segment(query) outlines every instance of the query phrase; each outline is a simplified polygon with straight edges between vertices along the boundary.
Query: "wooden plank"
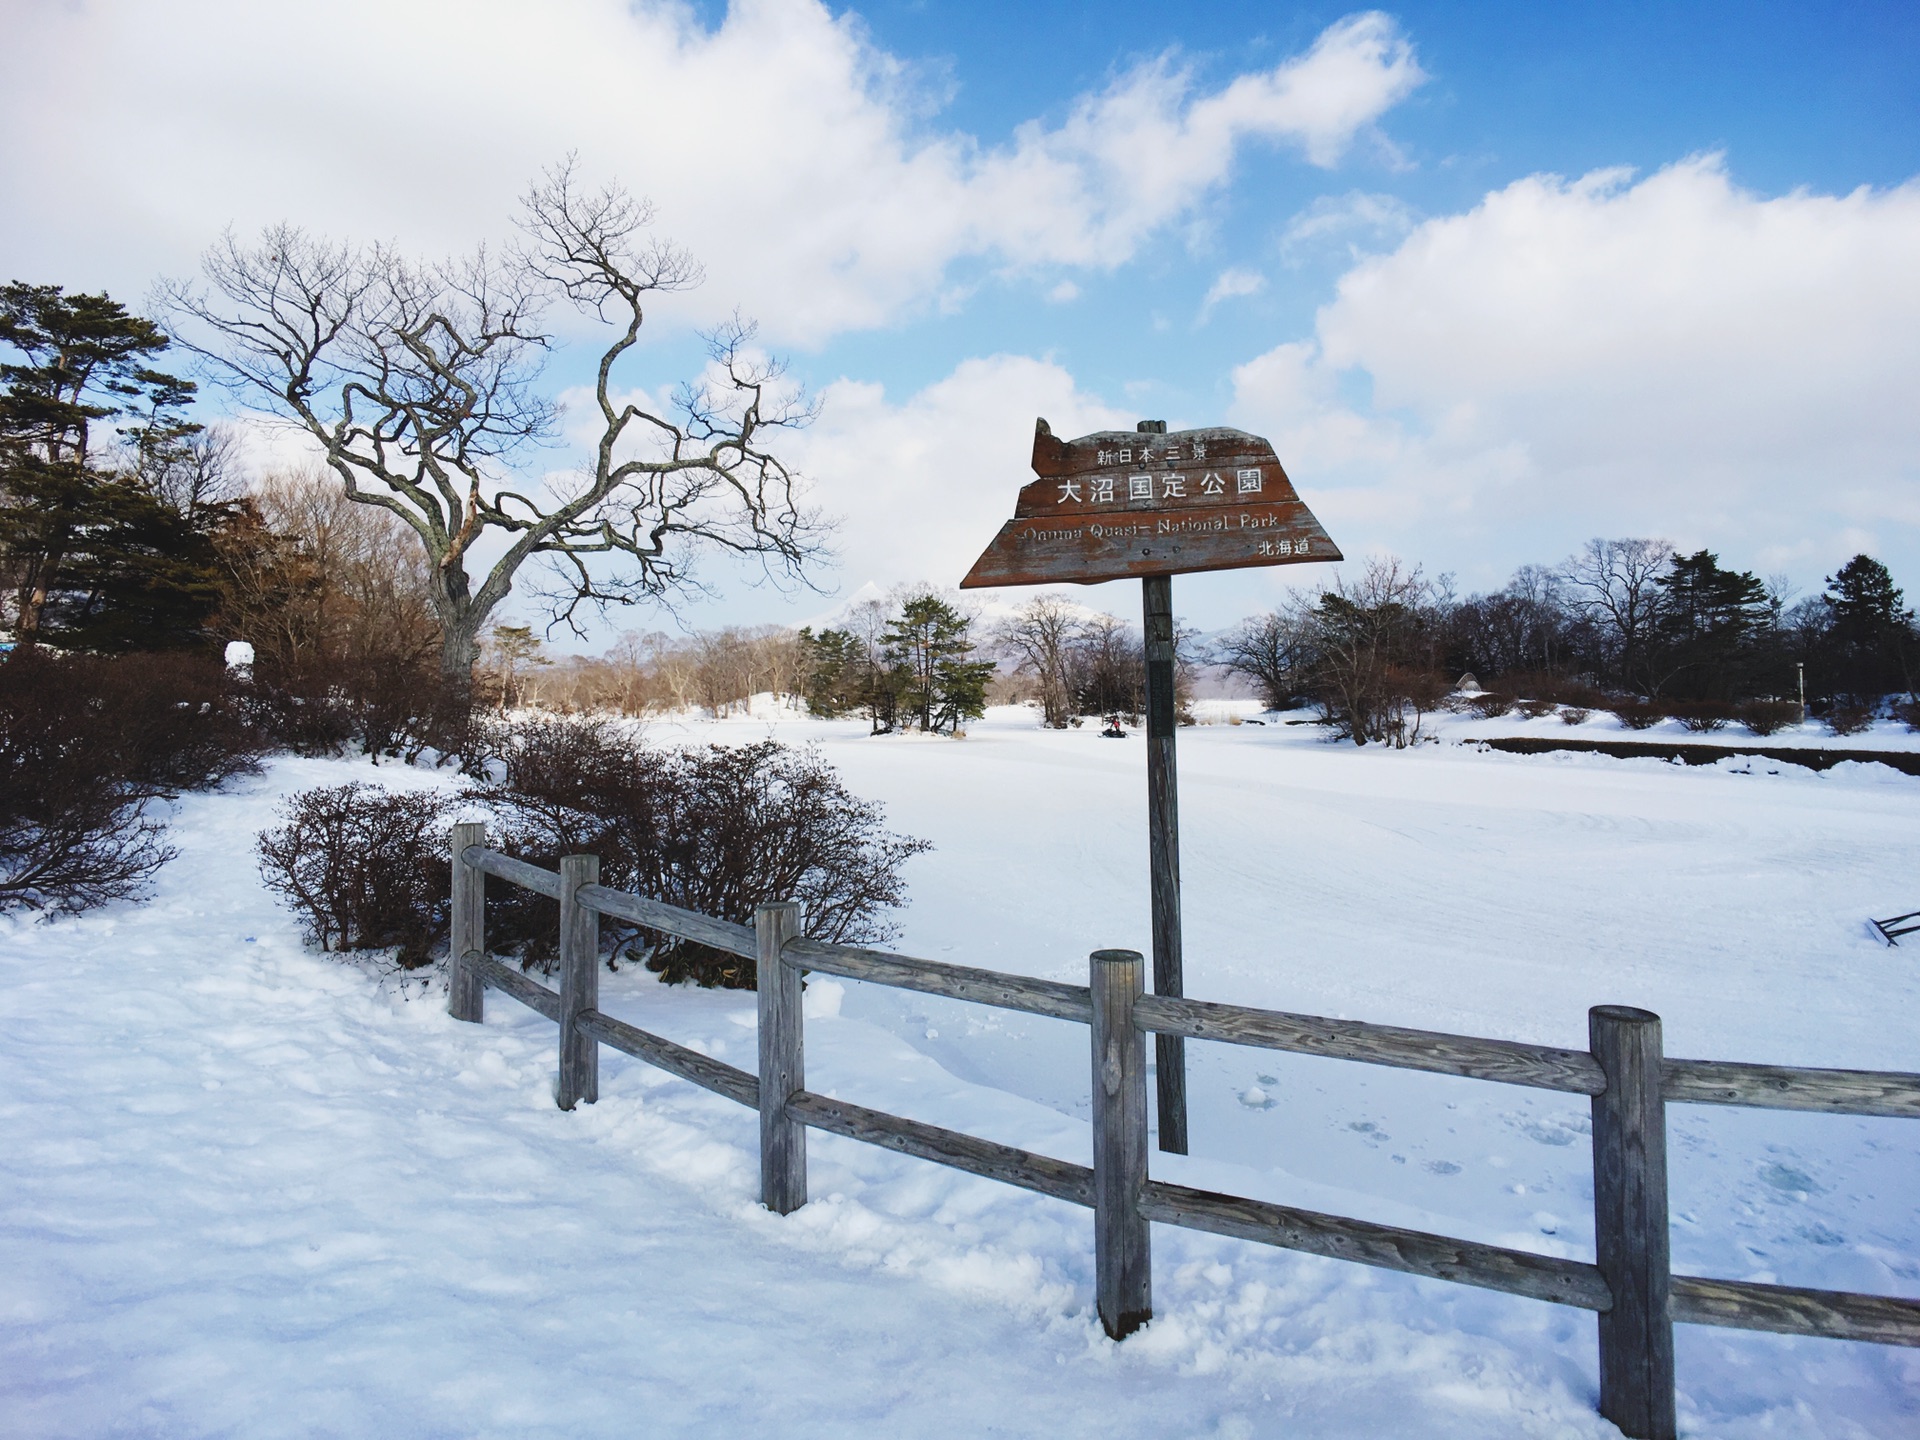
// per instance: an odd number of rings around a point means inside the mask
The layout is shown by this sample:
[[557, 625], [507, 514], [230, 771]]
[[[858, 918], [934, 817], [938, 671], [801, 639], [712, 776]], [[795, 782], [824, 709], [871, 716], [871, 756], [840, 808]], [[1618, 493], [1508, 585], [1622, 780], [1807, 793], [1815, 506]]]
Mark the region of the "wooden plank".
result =
[[1670, 1101], [1901, 1118], [1920, 1118], [1920, 1073], [1811, 1068], [1697, 1060], [1668, 1060], [1664, 1062], [1664, 1095]]
[[1136, 1007], [1137, 1023], [1151, 1031], [1494, 1081], [1592, 1096], [1604, 1088], [1604, 1076], [1589, 1054], [1517, 1042], [1461, 1036], [1355, 1021], [1339, 1020], [1212, 1002], [1148, 995]]
[[1653, 1013], [1625, 1006], [1595, 1006], [1588, 1012], [1592, 1054], [1607, 1078], [1606, 1090], [1591, 1100], [1596, 1261], [1614, 1302], [1599, 1320], [1600, 1412], [1634, 1440], [1674, 1440], [1676, 1428], [1668, 1202], [1660, 1021]]
[[1031, 466], [1037, 478], [1022, 488], [1010, 519], [961, 581], [960, 588], [1075, 582], [1233, 568], [1341, 560], [1342, 554], [1297, 494], [1267, 439], [1223, 426], [1166, 434], [1164, 422], [1144, 421], [1134, 433], [1111, 431], [1062, 441], [1041, 418], [1036, 424]]
[[[1146, 730], [1150, 899], [1153, 993], [1167, 998], [1184, 995], [1176, 741], [1175, 630], [1169, 575], [1143, 578], [1143, 626], [1147, 696]], [[1185, 1038], [1178, 1035], [1155, 1035], [1158, 1144], [1163, 1153], [1188, 1154]]]
[[787, 1113], [813, 1127], [1084, 1206], [1093, 1205], [1093, 1170], [1083, 1166], [804, 1091], [789, 1098]]
[[479, 1022], [484, 1018], [484, 984], [464, 960], [469, 951], [485, 951], [484, 924], [485, 873], [463, 860], [470, 847], [484, 847], [485, 824], [474, 822], [457, 822], [451, 828], [450, 851], [452, 858], [451, 870], [449, 1014], [458, 1021]]
[[559, 1020], [561, 999], [558, 993], [540, 984], [524, 974], [492, 957], [470, 951], [467, 958], [468, 965], [478, 973], [485, 984], [502, 991], [552, 1020]]
[[756, 912], [758, 1025], [761, 1137], [761, 1199], [776, 1214], [786, 1215], [808, 1203], [806, 1128], [787, 1114], [788, 1099], [804, 1089], [804, 1027], [801, 971], [782, 960], [782, 948], [802, 930], [801, 907], [795, 902], [758, 905]]
[[584, 887], [580, 893], [581, 904], [601, 914], [709, 946], [715, 949], [749, 959], [757, 957], [754, 931], [749, 927], [721, 920], [663, 902], [596, 885]]
[[760, 1084], [754, 1075], [595, 1010], [580, 1012], [575, 1023], [579, 1030], [595, 1040], [748, 1107], [758, 1109]]
[[1158, 1181], [1148, 1181], [1141, 1209], [1148, 1219], [1279, 1247], [1596, 1311], [1604, 1311], [1612, 1301], [1597, 1268], [1591, 1264], [1441, 1236], [1368, 1221], [1336, 1216]]
[[1135, 1025], [1133, 1007], [1144, 990], [1145, 962], [1138, 951], [1103, 948], [1090, 956], [1092, 1105], [1095, 1217], [1096, 1290], [1102, 1326], [1110, 1338], [1119, 1341], [1148, 1322], [1152, 1317], [1150, 1230], [1139, 1206], [1148, 1178], [1148, 1122], [1144, 1033]]
[[1086, 1024], [1092, 1019], [1088, 987], [938, 962], [809, 939], [790, 940], [783, 952], [788, 963], [824, 973]]
[[560, 860], [561, 880], [559, 934], [560, 1009], [559, 1018], [557, 1103], [562, 1110], [571, 1110], [578, 1102], [597, 1103], [598, 1069], [598, 1043], [578, 1030], [577, 1017], [582, 1011], [597, 1010], [598, 975], [600, 966], [598, 914], [578, 903], [579, 889], [598, 882], [600, 860], [596, 855], [567, 855]]
[[1675, 1275], [1672, 1281], [1674, 1319], [1681, 1322], [1914, 1347], [1920, 1345], [1920, 1300], [1738, 1281], [1709, 1279]]
[[483, 846], [468, 848], [464, 853], [468, 864], [487, 873], [554, 899], [558, 899], [560, 892], [560, 878], [558, 872], [547, 870], [503, 853]]

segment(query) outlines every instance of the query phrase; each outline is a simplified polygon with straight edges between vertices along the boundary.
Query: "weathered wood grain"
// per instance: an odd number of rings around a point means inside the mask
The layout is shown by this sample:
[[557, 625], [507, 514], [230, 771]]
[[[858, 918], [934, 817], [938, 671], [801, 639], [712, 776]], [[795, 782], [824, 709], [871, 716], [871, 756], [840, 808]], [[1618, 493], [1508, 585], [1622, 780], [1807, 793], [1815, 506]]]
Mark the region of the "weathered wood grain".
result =
[[1920, 1300], [1676, 1275], [1672, 1280], [1674, 1320], [1681, 1322], [1905, 1346], [1920, 1346]]
[[575, 1024], [582, 1034], [745, 1106], [758, 1109], [759, 1087], [756, 1076], [593, 1009], [578, 1014]]
[[[1143, 627], [1147, 696], [1146, 732], [1150, 900], [1153, 994], [1165, 997], [1183, 997], [1184, 985], [1176, 736], [1175, 629], [1170, 576], [1149, 576], [1143, 580]], [[1184, 1036], [1170, 1034], [1155, 1035], [1158, 1144], [1162, 1152], [1185, 1155], [1189, 1149]]]
[[1606, 1089], [1591, 1100], [1596, 1262], [1614, 1302], [1599, 1320], [1600, 1412], [1632, 1440], [1674, 1440], [1677, 1431], [1665, 1133], [1660, 1020], [1656, 1014], [1626, 1006], [1595, 1006], [1588, 1012], [1592, 1054], [1606, 1076]]
[[1081, 1023], [1091, 1023], [1091, 1004], [1087, 987], [920, 959], [810, 939], [794, 939], [782, 951], [788, 963], [824, 973]]
[[1147, 1030], [1207, 1039], [1589, 1095], [1604, 1089], [1604, 1077], [1590, 1054], [1510, 1041], [1460, 1036], [1364, 1022], [1330, 1019], [1221, 1003], [1147, 995], [1136, 1006], [1137, 1022]]
[[1134, 1024], [1134, 1007], [1145, 988], [1145, 960], [1138, 951], [1105, 948], [1090, 954], [1091, 1028], [1091, 1080], [1094, 1163], [1096, 1290], [1099, 1315], [1108, 1337], [1119, 1341], [1148, 1322], [1152, 1317], [1150, 1229], [1139, 1207], [1148, 1176], [1148, 1121], [1144, 1033]]
[[1083, 1166], [804, 1091], [790, 1097], [786, 1113], [810, 1126], [1084, 1206], [1093, 1205], [1093, 1170]]
[[1147, 1219], [1304, 1252], [1596, 1311], [1605, 1310], [1612, 1301], [1595, 1265], [1441, 1236], [1368, 1221], [1335, 1216], [1158, 1181], [1148, 1181], [1141, 1207]]
[[557, 1103], [562, 1110], [571, 1110], [579, 1101], [598, 1102], [598, 1043], [578, 1030], [577, 1017], [582, 1011], [597, 1010], [598, 975], [600, 966], [598, 914], [578, 903], [579, 889], [598, 882], [600, 860], [596, 855], [567, 855], [560, 860], [561, 881], [559, 931], [560, 1011], [559, 1015]]
[[1036, 422], [1032, 466], [1037, 479], [1021, 488], [1010, 519], [959, 584], [961, 588], [1075, 582], [1220, 569], [1342, 559], [1342, 554], [1294, 490], [1268, 440], [1244, 432], [1220, 427], [1168, 434], [1149, 421], [1134, 433], [1106, 432], [1061, 441], [1042, 418]]
[[761, 1199], [776, 1214], [786, 1215], [808, 1203], [806, 1128], [787, 1114], [787, 1100], [804, 1089], [804, 1027], [801, 971], [782, 960], [782, 948], [802, 930], [801, 906], [789, 901], [756, 907], [758, 1051], [760, 1087]]
[[454, 1019], [476, 1023], [484, 1019], [484, 985], [477, 974], [464, 962], [469, 951], [485, 951], [484, 925], [485, 873], [462, 860], [470, 847], [484, 847], [485, 825], [479, 822], [458, 822], [451, 827], [450, 852], [453, 858], [451, 869], [449, 1012]]
[[596, 885], [582, 888], [580, 899], [582, 904], [598, 913], [703, 944], [723, 952], [749, 959], [756, 958], [756, 944], [752, 928], [708, 916], [663, 902]]
[[1901, 1118], [1920, 1118], [1920, 1074], [1675, 1059], [1664, 1061], [1664, 1095], [1670, 1101]]
[[555, 1021], [559, 1020], [561, 999], [557, 993], [492, 957], [475, 951], [467, 954], [467, 963], [487, 985], [500, 990]]
[[467, 864], [482, 871], [557, 900], [560, 893], [560, 878], [557, 872], [547, 870], [490, 848], [480, 846], [467, 848], [464, 853]]

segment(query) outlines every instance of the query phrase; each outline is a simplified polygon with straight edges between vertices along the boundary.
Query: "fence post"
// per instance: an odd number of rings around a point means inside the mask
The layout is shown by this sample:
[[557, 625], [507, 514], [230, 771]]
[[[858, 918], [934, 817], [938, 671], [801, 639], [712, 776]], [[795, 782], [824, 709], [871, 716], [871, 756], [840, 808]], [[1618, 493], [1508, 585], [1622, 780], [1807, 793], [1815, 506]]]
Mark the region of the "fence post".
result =
[[484, 919], [485, 873], [465, 863], [463, 856], [468, 846], [485, 845], [485, 823], [458, 822], [451, 827], [451, 897], [449, 979], [449, 1014], [457, 1020], [479, 1022], [484, 1018], [484, 983], [466, 962], [468, 952], [485, 952]]
[[1151, 1265], [1149, 1228], [1138, 1207], [1147, 1179], [1147, 1096], [1144, 1034], [1134, 1022], [1135, 1001], [1144, 990], [1144, 959], [1138, 951], [1105, 948], [1090, 955], [1092, 1087], [1097, 1302], [1102, 1324], [1110, 1339], [1121, 1340], [1151, 1319]]
[[1612, 1294], [1612, 1308], [1599, 1315], [1600, 1413], [1633, 1440], [1675, 1440], [1676, 1426], [1661, 1020], [1656, 1014], [1631, 1007], [1603, 1005], [1589, 1010], [1590, 1050], [1606, 1077], [1606, 1091], [1592, 1099], [1596, 1250], [1598, 1267]]
[[561, 858], [559, 945], [560, 988], [558, 1105], [562, 1110], [571, 1110], [578, 1101], [597, 1102], [598, 1042], [579, 1031], [574, 1021], [580, 1012], [596, 1008], [599, 965], [599, 915], [579, 904], [576, 895], [581, 886], [598, 883], [600, 863], [596, 855], [569, 855]]
[[802, 932], [801, 906], [794, 901], [758, 905], [756, 912], [760, 1125], [761, 1133], [761, 1198], [767, 1209], [785, 1215], [807, 1204], [806, 1126], [788, 1116], [785, 1108], [790, 1097], [804, 1088], [804, 1037], [800, 970], [780, 957], [785, 943]]

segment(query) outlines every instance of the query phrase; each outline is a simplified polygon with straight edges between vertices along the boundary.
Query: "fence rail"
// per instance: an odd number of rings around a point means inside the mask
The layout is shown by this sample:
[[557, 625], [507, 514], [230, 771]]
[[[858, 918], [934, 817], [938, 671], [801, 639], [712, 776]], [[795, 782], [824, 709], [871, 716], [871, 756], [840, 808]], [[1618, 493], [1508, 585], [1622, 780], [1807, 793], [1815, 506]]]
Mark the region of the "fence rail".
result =
[[[1920, 1347], [1920, 1300], [1681, 1275], [1669, 1267], [1664, 1105], [1675, 1102], [1920, 1119], [1920, 1075], [1665, 1058], [1658, 1016], [1623, 1006], [1594, 1006], [1587, 1052], [1146, 994], [1138, 951], [1095, 950], [1084, 987], [805, 938], [796, 904], [761, 906], [752, 928], [599, 885], [597, 858], [571, 855], [554, 872], [486, 847], [482, 825], [454, 826], [451, 1014], [480, 1021], [486, 987], [501, 990], [559, 1025], [559, 1104], [596, 1099], [598, 1046], [607, 1045], [760, 1112], [762, 1201], [782, 1215], [807, 1203], [805, 1129], [819, 1129], [1094, 1209], [1097, 1293], [1101, 1323], [1116, 1340], [1151, 1319], [1150, 1221], [1586, 1309], [1599, 1317], [1602, 1413], [1630, 1437], [1667, 1440], [1675, 1434], [1672, 1324], [1680, 1322]], [[1156, 1181], [1148, 1175], [1146, 1036], [1216, 1041], [1584, 1095], [1593, 1107], [1596, 1259], [1592, 1264]], [[807, 1091], [799, 983], [806, 970], [1084, 1024], [1090, 1028], [1094, 1166], [1087, 1167]], [[759, 1005], [759, 1073], [749, 1073], [600, 1012], [598, 918], [604, 915], [756, 961]], [[549, 988], [484, 951], [484, 876], [492, 876], [559, 901], [560, 988]]]

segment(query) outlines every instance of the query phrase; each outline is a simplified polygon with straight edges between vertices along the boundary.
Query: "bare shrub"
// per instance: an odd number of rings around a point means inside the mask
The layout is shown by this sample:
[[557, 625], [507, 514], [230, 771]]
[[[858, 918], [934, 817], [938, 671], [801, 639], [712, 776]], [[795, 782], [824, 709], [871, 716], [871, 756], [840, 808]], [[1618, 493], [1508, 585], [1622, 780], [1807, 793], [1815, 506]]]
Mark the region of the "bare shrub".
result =
[[471, 773], [480, 755], [474, 747], [484, 732], [473, 705], [474, 693], [447, 681], [432, 667], [377, 658], [313, 656], [294, 666], [265, 663], [256, 666], [246, 694], [248, 709], [259, 729], [278, 745], [304, 755], [334, 755], [350, 749], [369, 756], [418, 761], [432, 752], [437, 758], [457, 760]]
[[148, 811], [151, 800], [206, 786], [256, 767], [261, 743], [225, 690], [222, 668], [206, 659], [176, 654], [73, 658], [31, 649], [17, 652], [0, 667], [0, 909], [27, 908], [75, 911], [138, 894], [145, 881], [174, 853], [161, 841], [165, 826]]
[[1523, 717], [1531, 720], [1543, 718], [1557, 710], [1557, 703], [1550, 699], [1527, 698], [1516, 701], [1516, 707]]
[[1724, 728], [1735, 716], [1735, 708], [1729, 704], [1711, 701], [1674, 703], [1669, 708], [1671, 714], [1688, 730], [1695, 733], [1712, 733]]
[[[503, 747], [505, 781], [478, 793], [502, 822], [501, 846], [543, 865], [568, 852], [600, 855], [602, 883], [741, 924], [751, 924], [758, 904], [792, 898], [804, 904], [808, 935], [834, 941], [879, 941], [892, 933], [880, 915], [905, 899], [900, 867], [929, 844], [884, 831], [880, 806], [853, 796], [815, 750], [795, 750], [770, 740], [748, 745], [667, 749], [645, 746], [621, 727], [603, 720], [536, 718], [513, 725]], [[673, 937], [637, 929], [615, 942], [651, 946], [645, 964], [669, 980], [748, 989], [756, 983], [754, 962]], [[519, 934], [528, 960], [541, 961], [540, 922], [552, 922], [530, 907], [518, 920], [503, 914], [501, 935]]]
[[1876, 717], [1872, 707], [1849, 704], [1835, 704], [1822, 719], [1831, 733], [1841, 736], [1860, 734], [1870, 729]]
[[1610, 708], [1625, 728], [1638, 731], [1652, 728], [1666, 718], [1669, 712], [1666, 706], [1643, 700], [1618, 701]]
[[1902, 722], [1910, 733], [1920, 733], [1920, 700], [1908, 699], [1896, 703], [1892, 708], [1892, 717]]
[[1801, 707], [1794, 702], [1775, 700], [1749, 700], [1737, 707], [1737, 719], [1752, 734], [1763, 737], [1771, 735], [1790, 725], [1797, 724], [1801, 718]]
[[427, 963], [431, 946], [447, 933], [450, 859], [446, 820], [455, 801], [443, 794], [390, 792], [362, 782], [300, 791], [281, 806], [281, 826], [260, 833], [255, 846], [264, 880], [301, 917], [308, 941], [332, 952], [396, 947], [398, 964], [412, 969]]
[[1514, 706], [1514, 698], [1510, 694], [1488, 691], [1469, 697], [1468, 704], [1470, 709], [1481, 718], [1493, 719], [1505, 716]]
[[1581, 725], [1589, 719], [1592, 713], [1589, 709], [1577, 706], [1568, 706], [1561, 709], [1560, 718], [1564, 724], [1571, 727]]

